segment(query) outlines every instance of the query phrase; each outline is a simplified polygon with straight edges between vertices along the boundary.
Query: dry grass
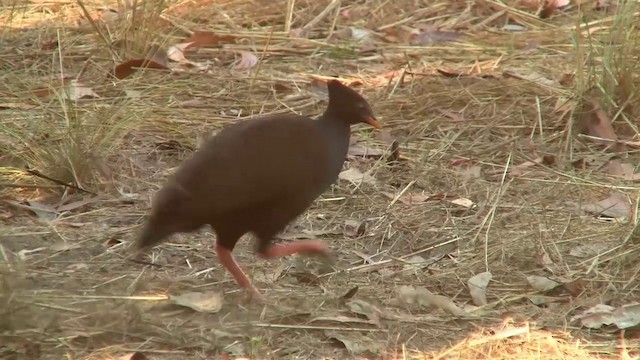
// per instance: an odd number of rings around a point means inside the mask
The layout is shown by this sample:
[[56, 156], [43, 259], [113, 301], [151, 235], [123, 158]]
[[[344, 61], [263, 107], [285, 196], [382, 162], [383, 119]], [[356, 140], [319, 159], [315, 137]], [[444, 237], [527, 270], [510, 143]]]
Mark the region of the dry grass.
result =
[[[634, 331], [588, 330], [570, 319], [595, 304], [623, 305], [638, 299], [638, 246], [635, 211], [622, 221], [603, 221], [575, 208], [604, 198], [613, 187], [630, 195], [634, 207], [638, 186], [592, 166], [581, 170], [571, 166], [573, 162], [604, 163], [612, 154], [576, 135], [575, 115], [557, 106], [598, 90], [603, 108], [626, 140], [637, 134], [637, 41], [635, 3], [619, 3], [619, 13], [574, 7], [543, 20], [530, 11], [491, 1], [441, 1], [419, 6], [416, 1], [342, 1], [339, 9], [329, 1], [206, 0], [170, 2], [20, 2], [0, 7], [1, 36], [4, 52], [0, 59], [0, 266], [0, 358], [107, 359], [138, 351], [151, 359], [188, 359], [248, 356], [256, 358], [354, 358], [335, 337], [377, 350], [369, 357], [454, 359], [509, 358], [579, 359], [631, 358], [640, 348]], [[282, 236], [311, 232], [329, 242], [337, 260], [335, 269], [324, 269], [309, 259], [295, 257], [269, 262], [255, 259], [249, 241], [240, 243], [235, 253], [272, 303], [265, 306], [243, 304], [236, 286], [214, 259], [210, 232], [177, 236], [153, 251], [153, 260], [162, 267], [151, 268], [125, 261], [122, 256], [148, 209], [150, 196], [164, 179], [198, 144], [199, 139], [229, 123], [252, 115], [290, 111], [316, 116], [325, 105], [310, 85], [311, 77], [337, 75], [364, 83], [360, 88], [392, 137], [399, 140], [405, 161], [390, 165], [383, 159], [352, 159], [347, 165], [370, 171], [378, 182], [356, 187], [341, 180]], [[120, 62], [146, 55], [154, 43], [164, 48], [180, 42], [197, 29], [238, 36], [238, 43], [199, 49], [186, 58], [208, 67], [203, 73], [192, 67], [170, 73], [147, 70], [117, 81], [105, 76]], [[471, 310], [471, 317], [456, 317], [439, 309], [400, 304], [396, 291], [403, 285], [424, 287], [461, 305], [473, 304], [466, 280], [487, 270], [494, 276], [487, 290], [488, 305]], [[225, 303], [218, 313], [204, 314], [167, 304], [166, 294], [225, 290]], [[424, 25], [465, 32], [459, 40], [412, 47], [406, 38], [408, 29]], [[409, 205], [383, 194], [445, 194], [474, 201], [470, 209], [442, 200]], [[376, 51], [366, 53], [351, 37], [339, 37], [350, 26], [374, 30], [394, 41], [374, 43]], [[70, 101], [60, 89], [61, 73], [80, 80], [101, 98]], [[547, 276], [567, 285], [547, 293], [546, 303], [535, 306], [529, 275]], [[357, 286], [354, 298], [378, 309], [379, 323], [358, 315], [343, 294]], [[234, 70], [232, 50], [252, 51], [261, 62], [250, 70]], [[355, 130], [362, 144], [388, 152], [389, 143], [368, 128]], [[542, 155], [553, 155], [555, 164], [525, 168], [517, 177], [504, 172]], [[343, 235], [348, 220], [367, 223], [364, 235], [354, 238]], [[25, 166], [100, 196], [61, 186], [23, 170]], [[527, 27], [527, 32], [500, 31], [507, 19]], [[464, 175], [460, 161], [481, 167], [479, 176]], [[308, 38], [290, 38], [284, 29], [306, 29]], [[637, 164], [638, 152], [626, 151], [623, 161]], [[591, 245], [584, 257], [570, 255], [580, 245]], [[419, 266], [406, 265], [417, 254], [427, 261]], [[571, 73], [575, 80], [565, 86], [556, 81]], [[35, 215], [28, 206], [45, 206], [49, 211]], [[536, 73], [554, 81], [523, 79]], [[443, 76], [439, 70], [471, 76]]]

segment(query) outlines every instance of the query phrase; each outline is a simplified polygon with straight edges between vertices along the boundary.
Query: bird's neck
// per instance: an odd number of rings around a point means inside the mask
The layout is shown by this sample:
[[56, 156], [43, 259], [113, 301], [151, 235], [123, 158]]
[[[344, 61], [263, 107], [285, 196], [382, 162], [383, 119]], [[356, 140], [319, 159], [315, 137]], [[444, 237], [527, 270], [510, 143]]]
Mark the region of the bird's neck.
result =
[[345, 161], [348, 150], [350, 137], [350, 124], [342, 119], [334, 115], [329, 112], [325, 112], [318, 120], [318, 124], [326, 137], [329, 148], [330, 163], [332, 168], [335, 167], [339, 171], [342, 167], [343, 162]]

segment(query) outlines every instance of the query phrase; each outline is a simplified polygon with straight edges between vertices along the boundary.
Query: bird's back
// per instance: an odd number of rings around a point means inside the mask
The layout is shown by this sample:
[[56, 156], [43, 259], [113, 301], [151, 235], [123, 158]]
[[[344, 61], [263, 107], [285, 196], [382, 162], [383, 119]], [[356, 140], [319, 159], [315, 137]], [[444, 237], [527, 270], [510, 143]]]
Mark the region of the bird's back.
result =
[[296, 115], [277, 115], [247, 121], [231, 125], [212, 138], [178, 169], [174, 179], [193, 196], [194, 211], [205, 212], [208, 218], [265, 206], [284, 209], [290, 202], [292, 208], [298, 208], [297, 204], [309, 204], [335, 180], [326, 174], [333, 173], [328, 157], [330, 143], [318, 126], [318, 121]]

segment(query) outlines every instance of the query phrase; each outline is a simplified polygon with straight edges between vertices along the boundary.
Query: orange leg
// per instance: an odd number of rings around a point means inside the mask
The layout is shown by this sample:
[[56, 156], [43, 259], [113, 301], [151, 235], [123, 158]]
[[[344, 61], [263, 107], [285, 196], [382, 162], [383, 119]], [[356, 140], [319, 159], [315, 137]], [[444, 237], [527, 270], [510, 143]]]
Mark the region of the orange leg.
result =
[[228, 272], [232, 275], [239, 286], [247, 290], [251, 291], [255, 295], [259, 297], [260, 295], [259, 291], [253, 287], [250, 281], [229, 250], [225, 248], [220, 246], [216, 246], [216, 253], [219, 261]]
[[265, 258], [270, 258], [286, 256], [292, 255], [298, 253], [326, 253], [329, 251], [328, 247], [324, 242], [316, 240], [303, 240], [285, 244], [278, 244], [270, 246], [261, 256]]

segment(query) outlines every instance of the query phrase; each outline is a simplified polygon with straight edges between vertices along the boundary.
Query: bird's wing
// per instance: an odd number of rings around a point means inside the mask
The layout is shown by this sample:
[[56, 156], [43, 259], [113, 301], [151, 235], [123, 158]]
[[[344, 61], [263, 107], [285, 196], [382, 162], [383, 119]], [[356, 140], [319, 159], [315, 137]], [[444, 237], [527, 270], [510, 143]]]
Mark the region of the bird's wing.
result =
[[261, 119], [251, 123], [240, 123], [230, 126], [214, 137], [180, 167], [176, 175], [176, 180], [199, 201], [206, 202], [205, 208], [212, 212], [223, 212], [271, 201], [292, 192], [303, 191], [314, 178], [321, 176], [326, 167], [326, 146], [323, 139], [318, 139], [318, 133], [312, 120], [295, 115], [289, 116], [281, 116], [271, 119]]

